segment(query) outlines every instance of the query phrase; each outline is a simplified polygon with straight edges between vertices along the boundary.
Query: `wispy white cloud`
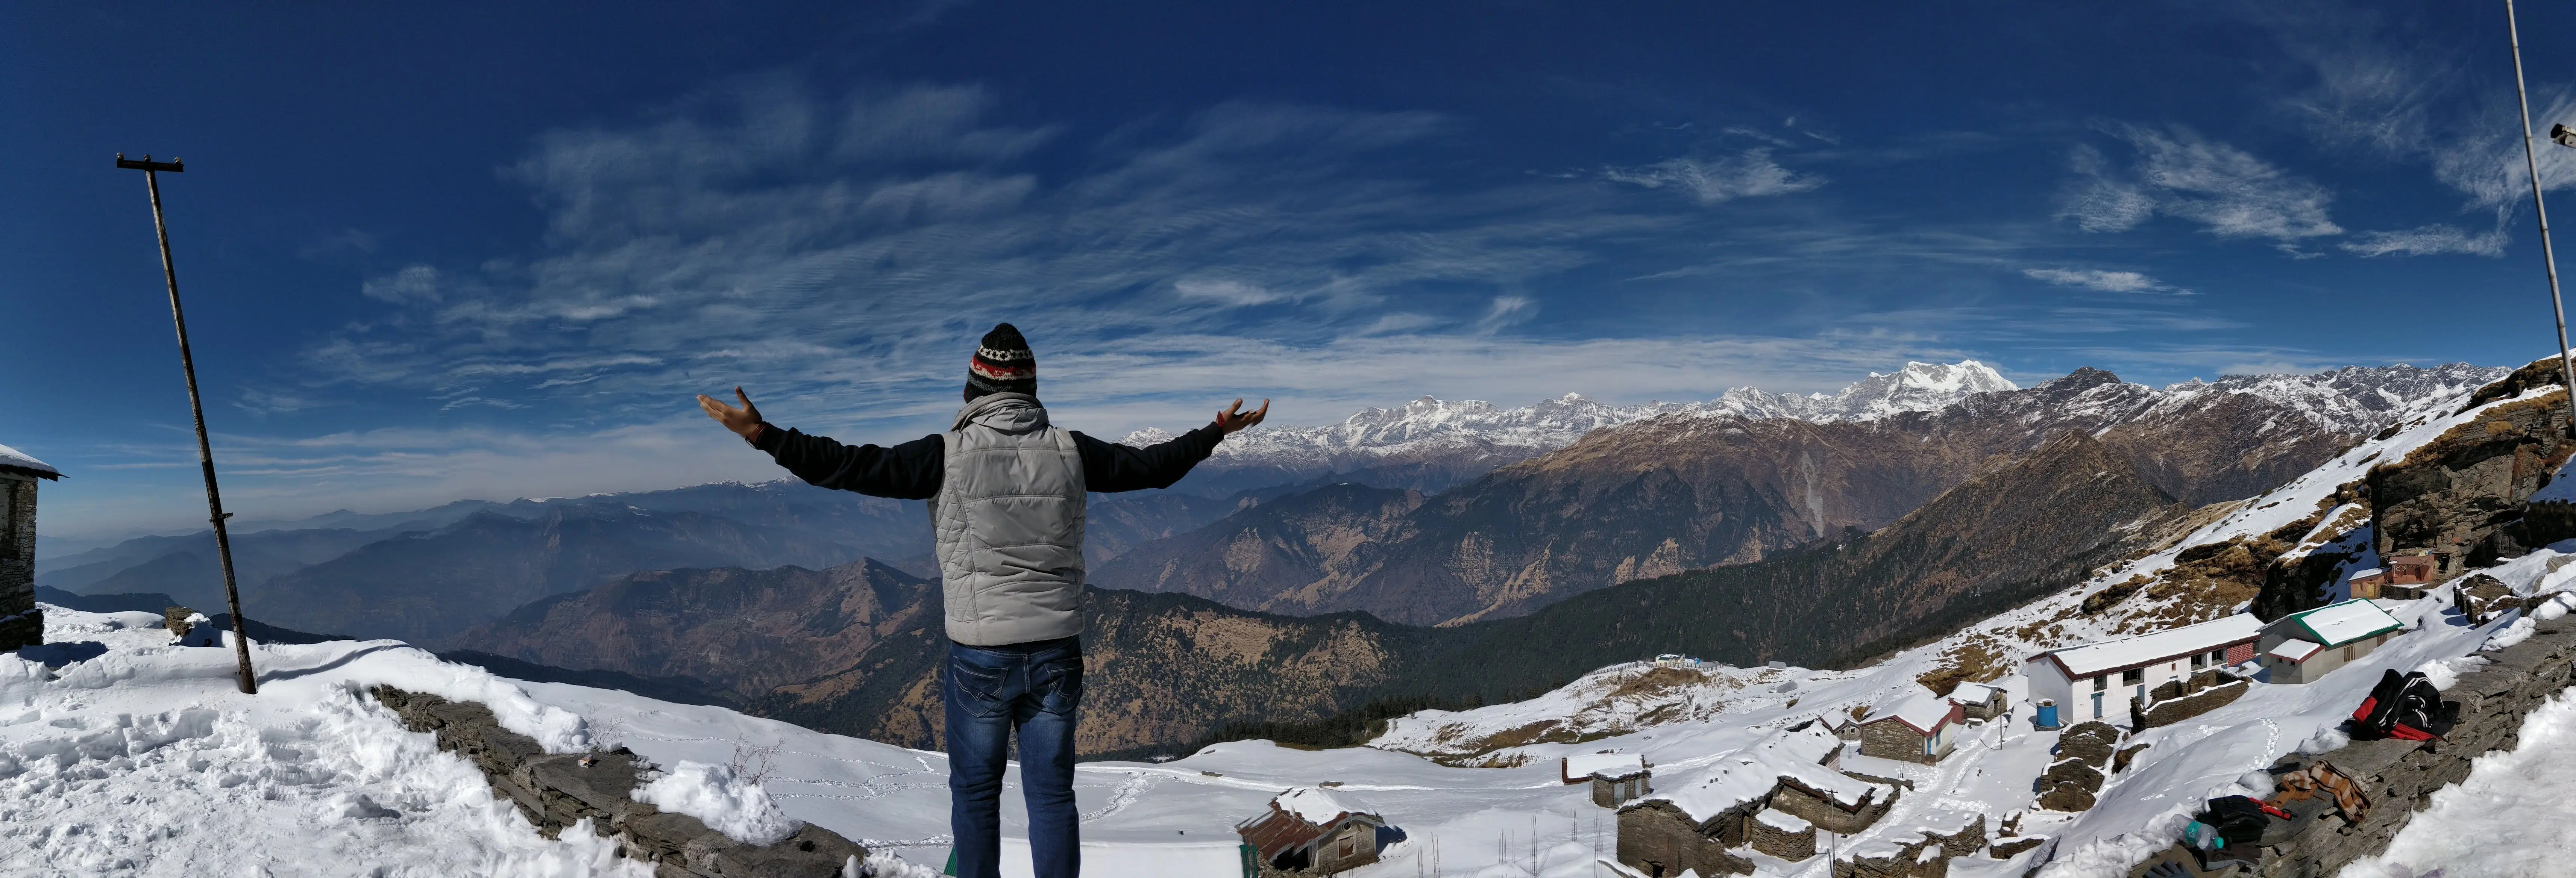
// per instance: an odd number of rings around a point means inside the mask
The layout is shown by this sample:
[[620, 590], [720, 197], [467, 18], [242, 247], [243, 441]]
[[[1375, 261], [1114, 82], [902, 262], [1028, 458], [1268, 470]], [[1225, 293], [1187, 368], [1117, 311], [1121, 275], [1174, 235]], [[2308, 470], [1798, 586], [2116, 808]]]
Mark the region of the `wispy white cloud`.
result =
[[2453, 226], [2436, 224], [2398, 231], [2366, 231], [2357, 233], [2355, 239], [2338, 245], [2341, 249], [2367, 257], [2463, 254], [2496, 257], [2503, 257], [2507, 236], [2501, 227], [2474, 234]]
[[2138, 157], [2127, 173], [2114, 169], [2098, 150], [2079, 145], [2072, 162], [2076, 175], [2060, 214], [2088, 232], [2128, 231], [2158, 214], [2198, 223], [2206, 231], [2219, 237], [2272, 239], [2280, 244], [2343, 233], [2327, 212], [2334, 195], [2319, 184], [2290, 174], [2244, 150], [2203, 137], [2184, 125], [2161, 128], [2117, 124], [2108, 130], [2129, 144]]
[[1820, 175], [1794, 173], [1774, 160], [1772, 148], [1762, 147], [1712, 159], [1680, 157], [1642, 166], [1602, 168], [1602, 178], [1653, 189], [1670, 188], [1687, 195], [1701, 205], [1712, 205], [1741, 198], [1784, 195], [1807, 191], [1823, 186], [1828, 180]]
[[2026, 268], [2021, 273], [2028, 277], [2054, 284], [2114, 293], [2147, 292], [2190, 296], [2191, 291], [2172, 286], [2139, 272], [2092, 269]]
[[389, 275], [367, 280], [361, 285], [361, 293], [366, 297], [394, 303], [436, 303], [440, 297], [438, 289], [439, 273], [433, 266], [414, 264]]

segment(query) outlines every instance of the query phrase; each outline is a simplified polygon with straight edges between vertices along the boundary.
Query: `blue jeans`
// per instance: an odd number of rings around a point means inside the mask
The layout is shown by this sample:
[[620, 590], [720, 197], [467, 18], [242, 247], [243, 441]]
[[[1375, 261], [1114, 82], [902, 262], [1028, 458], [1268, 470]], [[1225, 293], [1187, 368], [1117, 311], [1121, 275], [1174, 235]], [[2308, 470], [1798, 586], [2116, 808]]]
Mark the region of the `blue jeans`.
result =
[[971, 646], [952, 642], [943, 682], [946, 748], [950, 758], [951, 817], [957, 876], [964, 878], [999, 878], [1000, 797], [1008, 762], [1010, 734], [1016, 729], [1035, 878], [1076, 878], [1079, 871], [1078, 820], [1072, 788], [1076, 714], [1082, 690], [1082, 653], [1077, 637], [1000, 646]]

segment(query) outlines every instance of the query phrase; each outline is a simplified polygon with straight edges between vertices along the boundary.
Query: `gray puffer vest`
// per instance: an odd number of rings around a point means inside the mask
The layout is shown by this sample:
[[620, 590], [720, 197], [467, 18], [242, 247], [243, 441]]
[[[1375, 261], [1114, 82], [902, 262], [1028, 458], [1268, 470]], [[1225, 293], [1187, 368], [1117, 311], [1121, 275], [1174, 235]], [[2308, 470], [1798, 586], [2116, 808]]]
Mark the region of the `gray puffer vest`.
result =
[[968, 645], [993, 646], [1072, 637], [1083, 629], [1080, 607], [1085, 570], [1082, 552], [1086, 492], [1082, 462], [1071, 432], [1051, 426], [1045, 409], [1029, 394], [999, 393], [980, 397], [962, 408], [945, 440], [944, 479], [931, 507], [947, 612], [946, 631], [951, 640]]

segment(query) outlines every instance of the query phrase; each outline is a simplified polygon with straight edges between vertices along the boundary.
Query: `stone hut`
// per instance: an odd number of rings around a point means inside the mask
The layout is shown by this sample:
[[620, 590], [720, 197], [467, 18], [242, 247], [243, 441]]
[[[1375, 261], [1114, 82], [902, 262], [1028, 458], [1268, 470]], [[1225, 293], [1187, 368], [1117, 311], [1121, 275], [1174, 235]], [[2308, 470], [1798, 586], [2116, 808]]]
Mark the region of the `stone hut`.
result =
[[1875, 709], [1862, 722], [1861, 755], [1935, 765], [1953, 750], [1964, 711], [1960, 705], [1925, 691]]
[[1265, 870], [1292, 871], [1305, 870], [1327, 875], [1378, 861], [1381, 832], [1391, 828], [1378, 814], [1361, 811], [1319, 787], [1300, 787], [1283, 791], [1270, 802], [1267, 811], [1235, 825], [1237, 832]]
[[1678, 876], [1688, 869], [1704, 876], [1751, 874], [1754, 862], [1739, 850], [1746, 847], [1773, 856], [1796, 859], [1814, 855], [1817, 831], [1849, 833], [1865, 829], [1884, 816], [1899, 795], [1897, 786], [1864, 781], [1822, 766], [1841, 745], [1820, 723], [1782, 731], [1682, 782], [1673, 790], [1651, 794], [1619, 809], [1619, 862], [1649, 876]]
[[1991, 721], [2003, 715], [2008, 708], [2008, 699], [2000, 687], [1977, 683], [1960, 683], [1948, 697], [1950, 701], [1960, 706], [1964, 717], [1984, 721]]
[[0, 445], [0, 652], [43, 643], [44, 626], [41, 612], [35, 604], [34, 567], [38, 483], [60, 479], [59, 470], [5, 445]]
[[1640, 754], [1605, 752], [1563, 757], [1560, 769], [1561, 781], [1566, 784], [1591, 783], [1593, 803], [1603, 808], [1615, 808], [1626, 802], [1651, 792], [1651, 768]]

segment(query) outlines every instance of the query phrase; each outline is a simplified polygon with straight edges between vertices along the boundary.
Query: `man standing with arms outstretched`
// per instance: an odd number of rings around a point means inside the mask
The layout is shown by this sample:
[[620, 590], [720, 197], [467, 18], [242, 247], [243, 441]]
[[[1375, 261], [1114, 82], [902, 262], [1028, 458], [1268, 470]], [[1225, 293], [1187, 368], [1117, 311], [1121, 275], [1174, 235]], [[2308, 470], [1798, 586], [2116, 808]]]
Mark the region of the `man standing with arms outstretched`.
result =
[[1079, 872], [1078, 830], [1073, 791], [1075, 718], [1082, 690], [1081, 597], [1085, 574], [1082, 550], [1086, 494], [1169, 487], [1209, 454], [1225, 435], [1262, 422], [1269, 406], [1243, 413], [1240, 398], [1209, 425], [1141, 450], [1055, 427], [1036, 397], [1035, 356], [1017, 329], [1004, 322], [985, 335], [970, 363], [962, 407], [948, 431], [889, 447], [855, 446], [768, 425], [738, 386], [739, 408], [701, 394], [703, 411], [810, 484], [891, 498], [929, 500], [951, 645], [943, 676], [945, 739], [951, 761], [952, 821], [957, 869], [960, 878], [999, 878], [999, 801], [1011, 735], [1016, 731], [1036, 878], [1075, 878]]

